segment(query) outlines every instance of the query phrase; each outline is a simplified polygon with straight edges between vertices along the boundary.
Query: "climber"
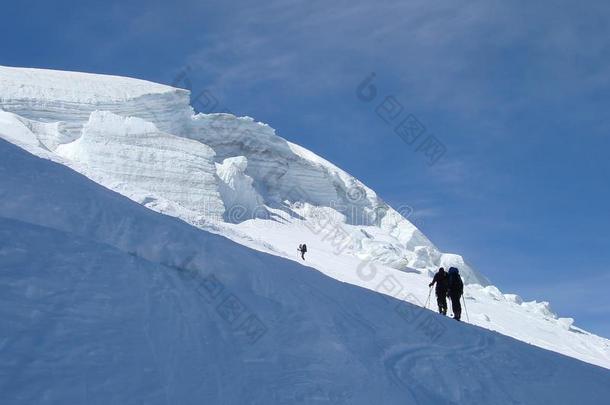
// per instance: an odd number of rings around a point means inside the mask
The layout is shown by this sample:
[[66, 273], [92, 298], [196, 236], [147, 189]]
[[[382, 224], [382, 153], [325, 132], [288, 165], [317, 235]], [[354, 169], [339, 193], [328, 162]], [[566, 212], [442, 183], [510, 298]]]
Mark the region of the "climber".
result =
[[435, 293], [436, 293], [439, 314], [446, 315], [447, 309], [447, 299], [446, 301], [448, 285], [447, 274], [442, 266], [441, 267], [435, 275], [432, 281], [429, 285], [430, 288], [436, 283]]
[[307, 251], [307, 247], [306, 244], [300, 244], [297, 250], [301, 253], [301, 256], [304, 261], [305, 259], [305, 257], [304, 256]]
[[457, 268], [451, 267], [448, 272], [447, 276], [448, 284], [447, 296], [451, 298], [452, 307], [454, 315], [454, 319], [459, 321], [461, 316], [461, 308], [460, 299], [463, 293], [463, 282]]

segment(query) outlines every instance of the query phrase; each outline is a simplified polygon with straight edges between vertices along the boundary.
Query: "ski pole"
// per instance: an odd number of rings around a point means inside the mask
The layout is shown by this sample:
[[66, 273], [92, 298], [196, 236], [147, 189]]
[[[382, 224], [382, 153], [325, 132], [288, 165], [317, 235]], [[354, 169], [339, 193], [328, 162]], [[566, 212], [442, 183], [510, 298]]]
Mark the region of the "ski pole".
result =
[[427, 306], [429, 302], [431, 294], [432, 288], [430, 285], [429, 289], [429, 293], [426, 301], [425, 307], [427, 310]]
[[462, 295], [463, 302], [464, 304], [464, 308], [467, 319], [468, 323], [469, 322], [469, 318], [467, 310], [466, 303], [464, 295]]

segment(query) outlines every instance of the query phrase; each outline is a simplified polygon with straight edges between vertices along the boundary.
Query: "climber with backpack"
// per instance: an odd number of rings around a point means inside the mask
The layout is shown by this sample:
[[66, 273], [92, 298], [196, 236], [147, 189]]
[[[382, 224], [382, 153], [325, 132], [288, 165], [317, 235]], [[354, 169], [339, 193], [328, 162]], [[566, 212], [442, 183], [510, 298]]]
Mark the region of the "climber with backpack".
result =
[[451, 267], [448, 272], [447, 277], [448, 285], [447, 296], [451, 298], [452, 308], [454, 314], [453, 318], [460, 321], [462, 309], [460, 303], [460, 299], [463, 293], [463, 282], [457, 268]]
[[301, 256], [304, 261], [305, 259], [305, 257], [304, 256], [307, 251], [307, 247], [306, 244], [302, 243], [304, 244], [300, 244], [297, 250], [301, 253]]
[[447, 295], [448, 283], [447, 274], [442, 266], [435, 275], [432, 281], [429, 285], [430, 289], [436, 283], [435, 291], [437, 299], [438, 309], [439, 313], [446, 316], [447, 308]]

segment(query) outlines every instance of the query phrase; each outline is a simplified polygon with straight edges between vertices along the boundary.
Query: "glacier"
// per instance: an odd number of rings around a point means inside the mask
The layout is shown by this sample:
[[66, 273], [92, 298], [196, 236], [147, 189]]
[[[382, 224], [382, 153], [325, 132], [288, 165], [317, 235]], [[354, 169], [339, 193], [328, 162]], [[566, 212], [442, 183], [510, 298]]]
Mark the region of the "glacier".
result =
[[[16, 115], [39, 141], [31, 145], [62, 158], [64, 162], [96, 179], [99, 183], [159, 210], [199, 224], [206, 223], [222, 227], [224, 222], [237, 223], [263, 216], [271, 217], [276, 214], [267, 208], [289, 213], [292, 218], [306, 219], [316, 214], [333, 223], [332, 230], [349, 231], [345, 248], [362, 259], [386, 264], [398, 269], [413, 268], [426, 273], [434, 270], [441, 264], [459, 264], [465, 281], [486, 285], [489, 281], [472, 269], [458, 255], [444, 255], [406, 218], [380, 199], [374, 191], [331, 163], [309, 151], [278, 136], [271, 127], [247, 117], [236, 117], [229, 114], [195, 114], [189, 104], [189, 92], [183, 90], [133, 79], [81, 73], [0, 67], [1, 86], [0, 109]], [[252, 179], [252, 189], [240, 199], [228, 196], [226, 173], [223, 181], [209, 165], [215, 162], [220, 169], [226, 158], [240, 158], [245, 168], [244, 175]], [[158, 165], [192, 161], [197, 153], [196, 167], [177, 167], [170, 170], [183, 179], [169, 179], [168, 166]], [[306, 207], [327, 207], [327, 211], [311, 210]], [[198, 184], [189, 184], [189, 180], [199, 176]], [[226, 202], [218, 196], [224, 189]], [[187, 139], [198, 141], [198, 145], [188, 143]], [[183, 158], [170, 161], [182, 153]]]
[[[442, 252], [409, 220], [409, 207], [390, 207], [368, 186], [321, 157], [277, 135], [272, 128], [249, 117], [238, 117], [228, 114], [195, 114], [189, 103], [189, 91], [130, 78], [39, 69], [0, 67], [0, 137], [32, 154], [68, 168], [125, 197], [156, 215], [175, 217], [190, 226], [188, 235], [215, 234], [261, 253], [257, 257], [279, 256], [286, 266], [310, 273], [312, 268], [334, 279], [337, 287], [357, 291], [347, 284], [377, 292], [401, 302], [423, 306], [427, 299], [429, 277], [438, 266], [458, 266], [467, 284], [465, 291], [469, 322], [530, 344], [610, 369], [610, 341], [575, 326], [572, 318], [559, 318], [546, 302], [523, 302], [519, 295], [503, 293], [459, 255]], [[125, 254], [165, 266], [184, 268], [196, 257], [210, 255], [203, 241], [200, 254], [194, 244], [164, 228], [156, 229], [163, 237], [148, 234], [143, 224], [116, 208], [111, 214], [92, 196], [99, 192], [81, 192], [89, 204], [78, 209], [66, 190], [65, 198], [51, 202], [61, 191], [42, 184], [28, 188], [28, 180], [8, 182], [16, 169], [4, 165], [0, 216], [66, 233], [66, 244], [81, 243], [81, 237], [114, 247]], [[310, 249], [305, 264], [297, 257], [296, 247], [305, 241]], [[250, 257], [242, 270], [226, 270], [231, 279], [249, 271]], [[95, 224], [87, 223], [87, 214], [96, 218]], [[292, 315], [300, 320], [306, 315]], [[452, 401], [465, 400], [454, 396]], [[364, 304], [349, 303], [362, 308]]]
[[608, 370], [536, 347], [482, 328], [458, 323], [417, 306], [370, 290], [342, 283], [294, 261], [249, 248], [166, 215], [159, 214], [105, 188], [61, 164], [39, 158], [0, 139], [0, 396], [5, 404], [116, 403], [179, 404], [283, 404], [287, 403], [384, 404], [458, 403], [531, 404], [543, 402], [605, 404], [610, 390], [610, 374]]

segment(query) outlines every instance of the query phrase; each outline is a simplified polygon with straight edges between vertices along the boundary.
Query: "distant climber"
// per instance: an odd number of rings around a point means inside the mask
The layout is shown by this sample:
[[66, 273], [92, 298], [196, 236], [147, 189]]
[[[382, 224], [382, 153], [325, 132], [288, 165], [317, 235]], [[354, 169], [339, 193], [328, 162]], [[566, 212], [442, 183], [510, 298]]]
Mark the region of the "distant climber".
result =
[[446, 315], [447, 311], [447, 298], [448, 283], [447, 274], [442, 266], [435, 275], [432, 281], [428, 286], [431, 287], [436, 284], [435, 292], [436, 294], [439, 314]]
[[307, 248], [306, 244], [300, 244], [297, 250], [301, 253], [301, 257], [304, 261], [305, 259], [305, 253], [307, 252]]
[[461, 317], [462, 307], [461, 309], [460, 299], [463, 293], [463, 282], [457, 268], [451, 267], [448, 272], [447, 276], [448, 284], [447, 296], [451, 298], [452, 308], [454, 315], [454, 319], [459, 321]]

